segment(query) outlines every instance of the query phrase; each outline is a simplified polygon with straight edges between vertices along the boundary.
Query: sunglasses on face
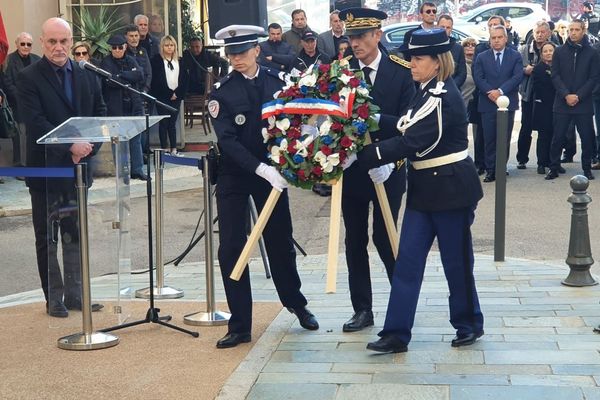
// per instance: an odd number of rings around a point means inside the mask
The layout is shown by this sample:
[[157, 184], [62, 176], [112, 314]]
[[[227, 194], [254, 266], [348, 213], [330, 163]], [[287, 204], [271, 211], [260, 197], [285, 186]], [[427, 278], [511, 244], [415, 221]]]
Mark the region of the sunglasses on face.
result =
[[86, 51], [76, 52], [78, 51], [74, 52], [74, 55], [77, 56], [86, 56], [88, 55], [88, 51]]
[[20, 46], [25, 47], [32, 47], [32, 43], [21, 42], [20, 45]]
[[466, 47], [474, 47], [477, 45], [474, 43], [467, 43], [463, 46]]
[[437, 14], [437, 10], [433, 9], [427, 9], [429, 10], [424, 10], [424, 13], [429, 14], [435, 14], [433, 15]]
[[125, 45], [112, 45], [112, 50], [123, 50], [124, 46]]

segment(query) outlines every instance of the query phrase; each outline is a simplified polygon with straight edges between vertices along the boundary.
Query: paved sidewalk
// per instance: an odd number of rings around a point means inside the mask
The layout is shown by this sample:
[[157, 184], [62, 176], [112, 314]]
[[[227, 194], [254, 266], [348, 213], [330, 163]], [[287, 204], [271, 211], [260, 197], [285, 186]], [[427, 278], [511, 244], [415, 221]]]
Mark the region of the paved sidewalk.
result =
[[[382, 264], [375, 262], [372, 268], [375, 297], [376, 326], [359, 333], [343, 334], [340, 327], [352, 313], [348, 293], [345, 262], [340, 258], [337, 294], [324, 294], [326, 255], [312, 255], [298, 258], [304, 292], [309, 300], [309, 307], [318, 317], [321, 327], [317, 332], [304, 331], [288, 311], [283, 309], [224, 386], [217, 400], [322, 399], [391, 399], [446, 400], [510, 399], [585, 400], [600, 399], [600, 337], [591, 330], [600, 323], [600, 286], [577, 288], [562, 286], [559, 282], [567, 276], [569, 267], [511, 258], [504, 263], [495, 263], [490, 256], [476, 256], [476, 279], [485, 321], [485, 336], [472, 346], [455, 350], [450, 345], [454, 332], [448, 321], [447, 287], [438, 254], [433, 253], [429, 260], [411, 343], [407, 354], [379, 355], [365, 350], [366, 343], [375, 339], [384, 319], [389, 289]], [[189, 263], [178, 267], [166, 266], [165, 284], [186, 290], [184, 300], [205, 300], [204, 264]], [[260, 259], [253, 259], [251, 264], [254, 301], [272, 301], [277, 299], [272, 282], [266, 279]], [[106, 276], [94, 280], [92, 287], [94, 298], [113, 298], [116, 277]], [[42, 300], [41, 290], [0, 298], [0, 307]], [[134, 289], [145, 287], [147, 275], [135, 275], [131, 282]], [[216, 295], [218, 301], [224, 300], [222, 285], [217, 272]]]

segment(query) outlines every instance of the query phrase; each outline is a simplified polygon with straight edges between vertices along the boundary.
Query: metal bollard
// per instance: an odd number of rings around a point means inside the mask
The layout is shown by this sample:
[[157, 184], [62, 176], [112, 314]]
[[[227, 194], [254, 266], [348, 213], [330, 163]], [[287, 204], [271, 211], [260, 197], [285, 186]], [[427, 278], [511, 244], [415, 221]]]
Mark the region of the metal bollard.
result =
[[572, 190], [572, 194], [568, 197], [567, 201], [572, 204], [572, 211], [568, 255], [566, 261], [570, 268], [570, 272], [566, 279], [561, 282], [564, 285], [577, 287], [592, 286], [599, 283], [591, 276], [590, 270], [591, 266], [594, 262], [591, 252], [587, 208], [592, 199], [586, 191], [589, 185], [588, 179], [580, 174], [571, 178], [570, 183]]
[[505, 242], [506, 208], [506, 171], [507, 153], [508, 121], [508, 113], [509, 99], [505, 96], [500, 96], [496, 101], [498, 105], [496, 131], [496, 164], [495, 175], [496, 179], [495, 184], [495, 216], [494, 239], [494, 261], [505, 261]]

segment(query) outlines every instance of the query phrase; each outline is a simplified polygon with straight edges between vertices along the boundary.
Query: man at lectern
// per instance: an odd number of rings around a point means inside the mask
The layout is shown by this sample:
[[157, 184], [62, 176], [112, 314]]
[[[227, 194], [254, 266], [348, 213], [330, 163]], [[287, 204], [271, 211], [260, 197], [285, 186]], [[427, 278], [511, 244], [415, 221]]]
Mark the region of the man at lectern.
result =
[[[51, 18], [43, 23], [40, 40], [43, 50], [43, 58], [20, 72], [17, 79], [18, 98], [27, 131], [27, 167], [71, 167], [80, 162], [88, 161], [99, 150], [99, 145], [91, 143], [78, 143], [70, 145], [53, 145], [48, 153], [45, 146], [35, 143], [38, 139], [71, 117], [80, 116], [103, 116], [107, 113], [98, 80], [87, 71], [81, 69], [68, 58], [73, 42], [71, 26], [62, 18]], [[81, 310], [81, 282], [78, 222], [73, 211], [76, 200], [74, 180], [69, 178], [27, 178], [26, 183], [30, 192], [38, 269], [45, 297], [47, 313], [54, 317], [68, 317], [68, 310]], [[62, 245], [64, 278], [60, 270], [57, 253], [57, 244], [59, 231]], [[95, 303], [91, 310], [96, 311], [103, 307]], [[92, 172], [88, 169], [90, 179]]]

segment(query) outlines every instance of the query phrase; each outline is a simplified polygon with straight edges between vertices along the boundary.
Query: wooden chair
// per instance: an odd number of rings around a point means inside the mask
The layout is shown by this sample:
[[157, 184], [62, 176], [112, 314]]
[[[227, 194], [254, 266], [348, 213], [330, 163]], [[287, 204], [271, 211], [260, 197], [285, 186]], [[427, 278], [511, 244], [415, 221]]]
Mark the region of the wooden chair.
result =
[[184, 114], [185, 126], [193, 127], [194, 120], [198, 119], [201, 121], [205, 134], [212, 133], [209, 115], [207, 105], [213, 82], [212, 74], [208, 73], [206, 75], [205, 89], [206, 87], [205, 93], [201, 95], [187, 95], [184, 101]]

